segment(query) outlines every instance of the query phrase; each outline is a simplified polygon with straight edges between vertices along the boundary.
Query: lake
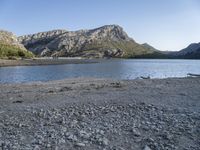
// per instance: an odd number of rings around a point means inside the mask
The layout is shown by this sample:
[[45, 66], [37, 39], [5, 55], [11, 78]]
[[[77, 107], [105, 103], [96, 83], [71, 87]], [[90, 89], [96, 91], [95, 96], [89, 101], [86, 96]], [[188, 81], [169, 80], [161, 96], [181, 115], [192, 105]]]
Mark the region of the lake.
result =
[[67, 78], [88, 77], [104, 78], [123, 79], [134, 79], [138, 78], [142, 76], [154, 78], [180, 77], [186, 77], [188, 73], [200, 74], [200, 60], [172, 60], [164, 59], [162, 60], [158, 59], [112, 59], [108, 60], [100, 60], [100, 63], [82, 64], [72, 64], [60, 65], [38, 66], [28, 66], [6, 67], [0, 67], [0, 83], [17, 83], [37, 81], [41, 81], [58, 80]]

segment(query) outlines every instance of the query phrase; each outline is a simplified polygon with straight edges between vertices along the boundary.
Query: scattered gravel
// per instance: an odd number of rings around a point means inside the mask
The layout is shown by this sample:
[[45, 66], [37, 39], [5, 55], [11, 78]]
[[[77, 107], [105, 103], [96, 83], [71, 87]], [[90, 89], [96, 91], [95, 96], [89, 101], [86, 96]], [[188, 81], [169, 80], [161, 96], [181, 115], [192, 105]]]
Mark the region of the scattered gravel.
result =
[[[171, 150], [175, 149], [180, 150], [199, 150], [200, 146], [200, 111], [199, 109], [200, 91], [194, 91], [200, 89], [200, 78], [190, 78], [186, 79], [145, 80], [120, 81], [93, 79], [84, 79], [58, 81], [43, 83], [15, 84], [1, 85], [0, 90], [0, 149], [16, 149], [25, 150], [32, 149], [36, 150], [45, 149], [70, 149], [103, 150], [125, 150], [129, 149], [142, 150]], [[186, 93], [185, 95], [179, 94], [173, 95], [177, 91]], [[186, 94], [187, 97], [185, 100], [190, 101], [185, 104], [183, 100]], [[169, 99], [168, 104], [164, 103], [165, 99]], [[19, 93], [23, 95], [22, 97], [16, 97]], [[193, 87], [192, 91], [188, 91], [190, 86]], [[181, 86], [185, 83], [185, 87]], [[155, 93], [152, 93], [152, 88]]]

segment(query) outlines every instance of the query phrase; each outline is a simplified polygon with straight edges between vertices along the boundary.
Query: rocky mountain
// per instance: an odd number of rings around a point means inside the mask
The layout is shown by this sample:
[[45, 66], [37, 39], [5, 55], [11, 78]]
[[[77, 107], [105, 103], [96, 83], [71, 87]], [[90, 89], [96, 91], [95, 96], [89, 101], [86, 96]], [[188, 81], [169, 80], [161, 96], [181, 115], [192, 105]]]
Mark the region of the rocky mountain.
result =
[[200, 59], [200, 43], [193, 43], [191, 44], [187, 47], [173, 54], [175, 57], [183, 58], [192, 59]]
[[137, 57], [143, 55], [149, 54], [153, 54], [154, 50], [146, 48], [143, 46], [137, 43], [124, 32], [123, 28], [117, 25], [107, 25], [96, 29], [88, 30], [71, 31], [63, 30], [55, 30], [47, 32], [42, 32], [30, 35], [21, 36], [17, 38], [24, 46], [35, 54], [41, 56], [63, 56], [72, 57], [79, 56], [89, 58], [115, 57]]
[[0, 58], [12, 57], [16, 56], [23, 57], [31, 57], [34, 55], [31, 52], [27, 51], [25, 47], [20, 43], [15, 35], [11, 32], [6, 31], [2, 30], [0, 30]]
[[0, 30], [0, 40], [1, 44], [5, 44], [14, 46], [18, 48], [26, 50], [26, 48], [22, 45], [24, 44], [19, 43], [19, 42], [16, 36], [11, 32], [6, 31], [2, 30]]

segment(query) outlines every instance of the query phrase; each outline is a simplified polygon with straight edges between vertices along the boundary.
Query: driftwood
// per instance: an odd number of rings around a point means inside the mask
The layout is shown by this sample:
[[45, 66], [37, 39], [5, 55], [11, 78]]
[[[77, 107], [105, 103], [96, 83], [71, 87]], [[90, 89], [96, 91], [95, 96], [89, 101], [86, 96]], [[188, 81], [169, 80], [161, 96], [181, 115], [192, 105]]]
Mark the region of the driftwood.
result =
[[189, 73], [186, 75], [196, 77], [200, 77], [200, 74], [195, 74]]
[[150, 76], [144, 77], [145, 76], [140, 76], [141, 79], [150, 79]]

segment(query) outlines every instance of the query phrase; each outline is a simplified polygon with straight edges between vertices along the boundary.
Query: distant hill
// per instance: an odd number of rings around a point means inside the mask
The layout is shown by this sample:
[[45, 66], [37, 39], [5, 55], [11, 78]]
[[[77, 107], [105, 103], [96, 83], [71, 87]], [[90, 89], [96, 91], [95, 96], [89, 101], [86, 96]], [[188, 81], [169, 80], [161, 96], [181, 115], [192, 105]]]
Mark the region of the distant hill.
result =
[[157, 49], [147, 43], [143, 43], [142, 45], [143, 47], [152, 51], [161, 51]]
[[[153, 58], [160, 58], [177, 59], [200, 59], [200, 43], [193, 43], [191, 44], [187, 47], [179, 51], [160, 51], [156, 49], [150, 45], [146, 43], [145, 43], [141, 45], [148, 49], [154, 51], [153, 56], [151, 55], [148, 57]], [[141, 57], [144, 58], [145, 58], [145, 56]], [[146, 58], [148, 58], [147, 55]]]
[[33, 54], [31, 52], [27, 51], [25, 47], [21, 44], [18, 41], [16, 36], [12, 33], [7, 31], [1, 30], [0, 31], [0, 58], [6, 58], [23, 57], [33, 57]]
[[175, 57], [189, 59], [200, 59], [200, 43], [193, 43], [191, 44], [187, 47], [179, 51], [174, 53], [173, 56]]
[[147, 43], [145, 43], [140, 45], [144, 46], [142, 47], [145, 48], [147, 50], [153, 52], [151, 53], [145, 54], [135, 57], [138, 58], [145, 58], [160, 59], [164, 59], [168, 58], [168, 55], [165, 53], [167, 52], [161, 51], [155, 48]]
[[[147, 55], [153, 55], [155, 51], [154, 49], [149, 49], [144, 46], [137, 43], [131, 38], [127, 35], [123, 28], [117, 25], [107, 25], [101, 27], [89, 30], [70, 31], [62, 30], [55, 30], [46, 32], [42, 32], [30, 35], [21, 36], [17, 38], [24, 46], [35, 54], [39, 56], [66, 56], [72, 57], [76, 56], [90, 58], [114, 57], [136, 58], [141, 57]], [[155, 53], [160, 53], [159, 51]]]

